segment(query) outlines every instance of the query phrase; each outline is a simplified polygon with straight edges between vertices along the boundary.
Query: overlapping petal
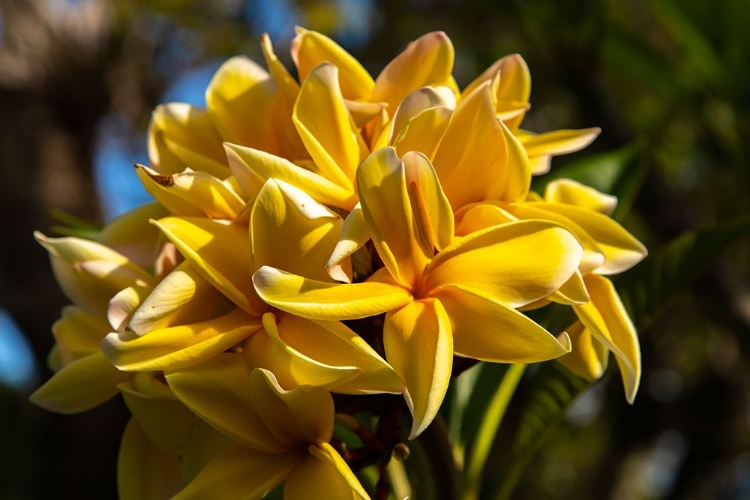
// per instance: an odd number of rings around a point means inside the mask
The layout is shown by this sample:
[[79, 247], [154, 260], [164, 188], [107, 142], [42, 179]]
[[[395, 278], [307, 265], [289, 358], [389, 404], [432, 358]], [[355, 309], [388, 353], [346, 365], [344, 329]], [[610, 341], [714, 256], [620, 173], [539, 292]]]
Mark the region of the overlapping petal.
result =
[[30, 400], [37, 405], [50, 411], [66, 414], [83, 412], [101, 404], [118, 394], [117, 384], [132, 376], [115, 368], [102, 353], [94, 353], [71, 362], [64, 366], [57, 372], [42, 386], [30, 396]]
[[413, 301], [406, 305], [387, 314], [383, 334], [383, 339], [387, 358], [396, 371], [405, 379], [407, 389], [404, 395], [413, 417], [410, 439], [414, 439], [431, 423], [438, 411], [446, 393], [451, 374], [453, 354], [453, 341], [451, 321], [441, 303], [433, 299]]
[[522, 306], [552, 293], [565, 283], [577, 269], [582, 255], [582, 247], [571, 233], [558, 225], [542, 221], [523, 221], [490, 228], [470, 235], [437, 255], [430, 265], [423, 288], [424, 293], [433, 294], [443, 286], [454, 286], [513, 308]]
[[585, 304], [574, 306], [575, 311], [582, 323], [591, 333], [594, 338], [605, 345], [608, 349], [614, 353], [622, 376], [627, 400], [632, 403], [638, 390], [641, 374], [641, 359], [639, 343], [636, 331], [611, 281], [604, 277], [596, 274], [590, 274], [585, 277], [586, 285], [592, 300]]
[[115, 366], [125, 371], [168, 370], [177, 369], [192, 365], [223, 352], [241, 342], [261, 328], [260, 320], [248, 315], [239, 308], [220, 318], [193, 324], [179, 325], [151, 331], [146, 335], [138, 336], [129, 332], [119, 333], [110, 333], [101, 344], [102, 351]]

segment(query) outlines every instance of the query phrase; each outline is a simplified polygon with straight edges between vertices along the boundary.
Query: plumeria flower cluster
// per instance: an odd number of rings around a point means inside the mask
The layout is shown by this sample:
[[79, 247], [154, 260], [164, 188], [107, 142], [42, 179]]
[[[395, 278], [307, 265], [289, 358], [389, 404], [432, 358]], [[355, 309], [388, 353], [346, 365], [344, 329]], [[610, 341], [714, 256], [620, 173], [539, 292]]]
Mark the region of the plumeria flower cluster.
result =
[[[56, 374], [31, 397], [39, 406], [62, 413], [83, 412], [121, 393], [133, 416], [123, 435], [119, 461], [119, 491], [122, 498], [261, 498], [282, 483], [285, 499], [369, 498], [354, 472], [358, 455], [333, 438], [334, 421], [353, 422], [347, 402], [381, 392], [402, 397], [411, 416], [405, 432], [384, 447], [419, 436], [436, 417], [450, 382], [455, 356], [496, 363], [533, 363], [557, 358], [582, 377], [597, 378], [603, 374], [610, 351], [616, 356], [629, 402], [635, 397], [640, 377], [638, 337], [608, 276], [626, 270], [645, 256], [645, 248], [609, 216], [617, 200], [571, 180], [551, 181], [542, 195], [530, 191], [532, 175], [548, 171], [550, 157], [584, 148], [600, 130], [563, 130], [534, 135], [519, 127], [529, 106], [530, 75], [521, 56], [503, 57], [461, 91], [452, 77], [454, 50], [445, 33], [430, 33], [411, 43], [374, 78], [349, 53], [320, 33], [299, 29], [291, 47], [298, 79], [293, 78], [276, 56], [267, 35], [260, 40], [267, 69], [242, 56], [221, 65], [206, 91], [206, 109], [177, 102], [156, 108], [149, 132], [149, 166], [137, 166], [137, 175], [155, 200], [112, 221], [95, 239], [36, 237], [49, 252], [56, 278], [71, 302], [53, 328], [56, 344], [48, 360]], [[579, 320], [555, 337], [523, 313], [553, 302], [572, 307]]]

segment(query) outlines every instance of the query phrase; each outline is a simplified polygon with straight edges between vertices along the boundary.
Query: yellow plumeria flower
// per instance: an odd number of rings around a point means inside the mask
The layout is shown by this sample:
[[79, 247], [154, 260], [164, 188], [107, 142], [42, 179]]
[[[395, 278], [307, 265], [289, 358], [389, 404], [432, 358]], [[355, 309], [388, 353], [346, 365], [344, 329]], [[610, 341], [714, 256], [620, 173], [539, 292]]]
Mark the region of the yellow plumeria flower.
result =
[[465, 234], [508, 221], [537, 219], [552, 221], [565, 227], [573, 233], [583, 245], [584, 253], [579, 270], [591, 301], [581, 304], [572, 304], [584, 327], [575, 326], [572, 330], [574, 341], [581, 345], [565, 362], [577, 373], [592, 378], [600, 376], [606, 366], [603, 361], [604, 352], [601, 348], [585, 347], [591, 344], [588, 335], [593, 336], [594, 343], [600, 343], [615, 354], [622, 375], [627, 401], [633, 402], [639, 385], [641, 370], [640, 352], [637, 334], [612, 284], [605, 276], [620, 273], [639, 263], [647, 254], [645, 247], [624, 228], [608, 216], [614, 210], [616, 199], [572, 180], [560, 179], [548, 183], [543, 199], [534, 194], [527, 201], [512, 203], [489, 201], [467, 206], [457, 213], [457, 234]]
[[[271, 369], [283, 386], [288, 388], [306, 384], [346, 393], [402, 392], [404, 383], [388, 364], [365, 342], [339, 321], [311, 321], [275, 310], [260, 299], [252, 286], [252, 272], [264, 265], [279, 266], [315, 279], [327, 279], [325, 263], [338, 239], [343, 220], [303, 192], [279, 180], [271, 179], [264, 184], [253, 205], [249, 228], [225, 221], [193, 217], [170, 217], [159, 220], [157, 225], [204, 279], [234, 303], [235, 309], [224, 316], [199, 323], [156, 328], [144, 334], [127, 331], [109, 334], [102, 344], [103, 351], [118, 368], [129, 371], [152, 370], [171, 370], [186, 367], [214, 356], [244, 342], [245, 355], [250, 366]], [[173, 294], [176, 286], [165, 285], [155, 289], [147, 300], [155, 304], [174, 302]]]
[[241, 355], [226, 353], [187, 370], [168, 374], [167, 379], [171, 388], [187, 406], [204, 420], [234, 441], [215, 456], [196, 477], [174, 498], [179, 499], [232, 498], [255, 499], [262, 498], [284, 481], [284, 498], [288, 500], [346, 500], [369, 499], [368, 495], [340, 455], [330, 444], [334, 425], [334, 404], [329, 392], [316, 387], [301, 386], [289, 391], [282, 389], [271, 372], [259, 368], [248, 374]]
[[282, 310], [315, 320], [355, 319], [385, 313], [384, 342], [387, 359], [406, 382], [405, 397], [413, 416], [412, 439], [421, 433], [434, 418], [447, 390], [454, 354], [487, 361], [527, 363], [555, 358], [569, 352], [566, 336], [559, 340], [515, 309], [550, 295], [572, 277], [580, 262], [582, 248], [573, 235], [558, 225], [540, 221], [532, 221], [493, 227], [454, 241], [452, 210], [429, 161], [419, 153], [407, 153], [401, 161], [391, 147], [370, 154], [357, 172], [358, 188], [362, 202], [362, 213], [384, 267], [363, 283], [333, 284], [306, 278], [282, 269], [263, 267], [253, 276], [256, 290], [265, 301]]

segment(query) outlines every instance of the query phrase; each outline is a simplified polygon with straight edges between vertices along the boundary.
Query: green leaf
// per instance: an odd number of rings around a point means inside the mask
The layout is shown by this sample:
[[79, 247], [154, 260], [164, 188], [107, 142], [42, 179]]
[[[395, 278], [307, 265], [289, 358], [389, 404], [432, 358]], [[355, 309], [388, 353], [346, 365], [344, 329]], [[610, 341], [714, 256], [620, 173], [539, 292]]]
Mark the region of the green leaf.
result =
[[750, 218], [743, 218], [702, 231], [692, 231], [682, 235], [652, 256], [648, 257], [635, 268], [618, 278], [615, 283], [622, 300], [638, 330], [649, 326], [675, 294], [699, 276], [708, 264], [729, 244], [750, 229]]

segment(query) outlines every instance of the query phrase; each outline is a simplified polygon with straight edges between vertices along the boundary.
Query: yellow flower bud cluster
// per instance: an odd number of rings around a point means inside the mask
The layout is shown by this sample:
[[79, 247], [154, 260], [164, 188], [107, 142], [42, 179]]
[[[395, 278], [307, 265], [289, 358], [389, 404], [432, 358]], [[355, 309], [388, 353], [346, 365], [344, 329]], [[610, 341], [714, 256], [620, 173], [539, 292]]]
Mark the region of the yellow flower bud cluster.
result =
[[[337, 406], [331, 393], [359, 396], [388, 392], [404, 399], [412, 420], [402, 439], [418, 437], [435, 418], [451, 380], [454, 356], [499, 363], [529, 363], [558, 358], [578, 374], [594, 379], [603, 373], [611, 350], [620, 366], [628, 401], [634, 398], [640, 377], [638, 338], [607, 275], [624, 271], [645, 257], [645, 247], [609, 217], [617, 200], [571, 180], [552, 181], [542, 196], [530, 190], [532, 175], [547, 172], [551, 156], [582, 149], [598, 135], [598, 128], [533, 134], [519, 128], [529, 106], [530, 75], [519, 55], [503, 57], [461, 91], [452, 77], [454, 49], [445, 33], [430, 33], [411, 43], [373, 79], [357, 60], [324, 35], [299, 28], [291, 47], [298, 80], [278, 61], [268, 36], [261, 39], [267, 69], [244, 57], [231, 58], [219, 68], [206, 91], [206, 109], [175, 102], [156, 108], [149, 131], [149, 166], [138, 166], [137, 175], [156, 201], [113, 220], [95, 240], [36, 236], [49, 253], [58, 281], [71, 302], [53, 328], [56, 344], [49, 361], [56, 374], [31, 397], [34, 402], [53, 411], [75, 414], [121, 393], [133, 416], [124, 434], [119, 461], [119, 487], [122, 498], [261, 498], [282, 483], [286, 499], [369, 498], [350, 466], [353, 454], [332, 437]], [[554, 302], [572, 307], [580, 320], [556, 338], [521, 312]]]

